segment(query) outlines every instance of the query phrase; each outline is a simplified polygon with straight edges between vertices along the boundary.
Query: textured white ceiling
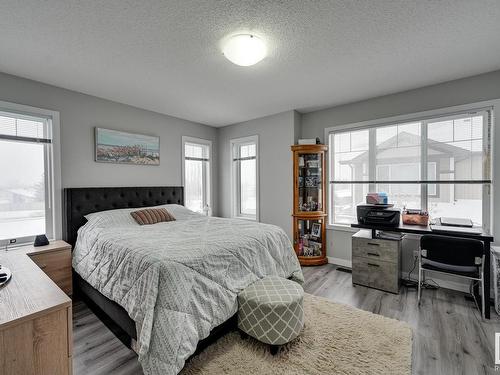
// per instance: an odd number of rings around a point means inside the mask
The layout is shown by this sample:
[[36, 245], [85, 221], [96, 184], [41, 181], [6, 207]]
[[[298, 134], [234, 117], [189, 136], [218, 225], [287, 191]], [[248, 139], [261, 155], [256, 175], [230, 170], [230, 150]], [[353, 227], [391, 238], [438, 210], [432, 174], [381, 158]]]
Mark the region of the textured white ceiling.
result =
[[[230, 1], [226, 0], [151, 0], [147, 1], [125, 0], [0, 0], [0, 71], [210, 125], [219, 126], [293, 109], [305, 112], [322, 107], [345, 103], [490, 71], [500, 69], [500, 0], [357, 0], [287, 0]], [[241, 32], [252, 32], [266, 40], [269, 46], [269, 56], [254, 67], [239, 67], [226, 60], [220, 52], [220, 41], [227, 35]]]

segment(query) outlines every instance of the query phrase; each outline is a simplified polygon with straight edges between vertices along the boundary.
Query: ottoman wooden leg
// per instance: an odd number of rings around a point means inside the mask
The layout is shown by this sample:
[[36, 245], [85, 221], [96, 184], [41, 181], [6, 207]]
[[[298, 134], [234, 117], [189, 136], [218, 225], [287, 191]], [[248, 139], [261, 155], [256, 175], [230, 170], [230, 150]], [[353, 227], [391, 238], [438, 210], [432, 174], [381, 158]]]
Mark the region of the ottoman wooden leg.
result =
[[270, 352], [273, 356], [277, 354], [280, 346], [278, 345], [270, 345]]

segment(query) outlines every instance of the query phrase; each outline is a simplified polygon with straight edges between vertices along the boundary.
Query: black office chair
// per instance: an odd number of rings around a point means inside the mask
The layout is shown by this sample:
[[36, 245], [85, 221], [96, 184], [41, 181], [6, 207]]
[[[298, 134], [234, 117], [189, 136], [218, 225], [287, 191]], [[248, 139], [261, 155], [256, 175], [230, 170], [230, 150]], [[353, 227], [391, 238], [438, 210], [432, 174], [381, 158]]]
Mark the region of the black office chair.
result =
[[418, 303], [420, 306], [422, 283], [426, 271], [437, 272], [471, 280], [471, 283], [475, 282], [480, 282], [481, 294], [481, 309], [483, 320], [485, 315], [484, 267], [484, 258], [485, 256], [483, 244], [480, 240], [453, 237], [434, 235], [422, 235], [420, 242], [420, 248], [418, 260], [419, 266], [418, 295]]

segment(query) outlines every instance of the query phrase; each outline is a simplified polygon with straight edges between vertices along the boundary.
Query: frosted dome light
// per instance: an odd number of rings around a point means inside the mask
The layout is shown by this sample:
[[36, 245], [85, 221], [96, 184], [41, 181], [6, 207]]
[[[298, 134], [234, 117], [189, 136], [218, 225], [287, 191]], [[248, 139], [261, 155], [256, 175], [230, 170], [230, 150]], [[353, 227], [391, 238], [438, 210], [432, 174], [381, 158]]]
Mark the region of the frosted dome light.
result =
[[226, 41], [223, 50], [224, 56], [233, 63], [240, 66], [250, 66], [255, 64], [262, 60], [266, 55], [267, 52], [265, 44], [262, 40], [254, 35], [246, 34], [240, 34], [231, 37]]

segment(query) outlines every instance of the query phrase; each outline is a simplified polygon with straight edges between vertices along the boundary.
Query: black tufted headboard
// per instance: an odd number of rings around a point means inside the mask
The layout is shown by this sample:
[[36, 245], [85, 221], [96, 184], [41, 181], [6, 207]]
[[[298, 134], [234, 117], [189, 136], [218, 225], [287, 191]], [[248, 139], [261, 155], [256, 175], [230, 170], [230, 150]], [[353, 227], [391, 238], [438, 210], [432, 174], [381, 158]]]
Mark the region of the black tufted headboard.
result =
[[183, 205], [183, 187], [178, 186], [168, 187], [109, 187], [87, 188], [65, 188], [63, 200], [63, 239], [74, 246], [77, 236], [77, 230], [86, 223], [85, 215], [95, 212], [123, 208], [135, 208], [165, 204], [178, 204]]

